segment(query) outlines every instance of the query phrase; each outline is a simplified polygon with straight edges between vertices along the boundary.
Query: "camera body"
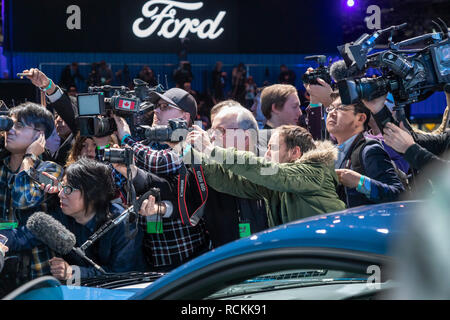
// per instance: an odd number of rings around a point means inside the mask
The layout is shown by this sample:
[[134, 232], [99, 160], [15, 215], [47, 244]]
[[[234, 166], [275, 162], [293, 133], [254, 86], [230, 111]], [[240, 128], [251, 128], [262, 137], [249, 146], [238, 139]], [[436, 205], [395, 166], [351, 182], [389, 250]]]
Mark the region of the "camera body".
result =
[[115, 163], [119, 163], [127, 165], [127, 166], [133, 164], [133, 151], [132, 149], [127, 147], [127, 148], [120, 149], [122, 148], [108, 148], [104, 149], [104, 152], [101, 160], [104, 162]]
[[317, 78], [321, 78], [331, 86], [332, 84], [332, 80], [330, 74], [330, 70], [328, 66], [325, 66], [326, 60], [326, 56], [322, 55], [313, 55], [315, 56], [311, 56], [305, 57], [305, 60], [313, 60], [317, 62], [319, 66], [312, 72], [303, 74], [302, 79], [303, 83], [307, 84], [316, 85], [321, 85], [317, 82]]
[[[367, 56], [368, 52], [374, 47], [375, 41], [382, 32], [393, 31], [403, 28], [406, 24], [390, 27], [384, 30], [378, 31], [372, 37], [365, 34], [354, 43], [347, 44], [337, 47], [346, 62], [347, 68], [352, 68], [361, 71], [365, 71], [369, 68], [378, 68], [383, 76], [376, 78], [365, 78], [345, 79], [338, 82], [339, 91], [343, 104], [353, 104], [362, 99], [371, 100], [391, 92], [395, 100], [396, 105], [401, 108], [408, 104], [424, 100], [436, 91], [443, 90], [445, 84], [450, 83], [450, 43], [448, 29], [445, 25], [445, 31], [423, 35], [415, 38], [405, 40], [397, 44], [389, 42], [390, 49]], [[401, 47], [413, 45], [419, 41], [429, 43], [425, 48], [405, 50]]]
[[178, 142], [183, 141], [186, 137], [189, 131], [192, 131], [192, 128], [188, 128], [188, 125], [185, 119], [180, 118], [168, 119], [168, 125], [160, 125], [152, 127], [145, 128], [145, 138], [150, 141], [163, 141]]
[[13, 121], [9, 116], [5, 115], [0, 115], [0, 131], [8, 131], [12, 128], [14, 124]]

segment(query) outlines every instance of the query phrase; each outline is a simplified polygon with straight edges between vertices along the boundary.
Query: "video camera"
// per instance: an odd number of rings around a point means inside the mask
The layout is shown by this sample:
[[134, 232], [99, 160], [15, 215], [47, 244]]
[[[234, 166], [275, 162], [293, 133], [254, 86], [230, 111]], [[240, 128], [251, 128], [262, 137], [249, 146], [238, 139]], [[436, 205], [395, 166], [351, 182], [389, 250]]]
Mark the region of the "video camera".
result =
[[[322, 55], [315, 55], [313, 56], [308, 56], [303, 59], [308, 60], [313, 60], [317, 62], [319, 66], [312, 72], [303, 74], [302, 79], [303, 83], [314, 85], [321, 85], [317, 82], [317, 78], [321, 78], [331, 86], [332, 84], [332, 79], [331, 79], [329, 66], [325, 66], [326, 60], [326, 56]], [[330, 57], [329, 63], [331, 62], [331, 58]]]
[[[89, 93], [77, 95], [78, 117], [80, 132], [80, 136], [89, 136], [102, 137], [112, 134], [117, 128], [114, 119], [110, 116], [113, 114], [124, 118], [127, 122], [132, 132], [132, 136], [139, 140], [144, 140], [144, 129], [142, 128], [140, 119], [142, 115], [151, 109], [153, 105], [150, 101], [150, 93], [155, 91], [163, 94], [164, 91], [161, 85], [150, 88], [147, 83], [139, 79], [134, 79], [135, 90], [131, 90], [125, 86], [116, 87], [107, 85], [99, 87], [89, 87]], [[113, 95], [109, 98], [105, 97], [105, 93], [114, 90]]]
[[[394, 32], [405, 27], [406, 23], [377, 31], [373, 35], [364, 34], [358, 40], [338, 47], [340, 53], [344, 59], [348, 74], [347, 79], [339, 79], [338, 86], [341, 99], [343, 104], [353, 104], [362, 99], [371, 100], [391, 92], [395, 100], [396, 110], [404, 112], [403, 108], [408, 104], [424, 100], [436, 91], [442, 91], [445, 85], [450, 83], [450, 44], [448, 28], [444, 21], [439, 18], [440, 24], [432, 21], [441, 31], [426, 34], [396, 43], [391, 42]], [[390, 31], [389, 44], [389, 49], [369, 55], [367, 54], [375, 47], [376, 41], [380, 35]], [[378, 68], [383, 75], [376, 78], [358, 78], [369, 68]], [[407, 49], [404, 47], [413, 45], [423, 41], [426, 46], [422, 48]]]
[[[141, 126], [143, 130], [146, 141], [165, 142], [165, 141], [172, 142], [178, 142], [183, 141], [186, 137], [188, 132], [193, 130], [192, 128], [188, 128], [187, 122], [183, 118], [168, 119], [168, 125], [160, 125], [152, 127], [146, 126], [145, 125]], [[107, 148], [103, 150], [103, 154], [99, 157], [101, 161], [106, 161], [112, 163], [121, 163], [127, 165], [132, 164], [133, 158], [133, 151], [129, 148]]]

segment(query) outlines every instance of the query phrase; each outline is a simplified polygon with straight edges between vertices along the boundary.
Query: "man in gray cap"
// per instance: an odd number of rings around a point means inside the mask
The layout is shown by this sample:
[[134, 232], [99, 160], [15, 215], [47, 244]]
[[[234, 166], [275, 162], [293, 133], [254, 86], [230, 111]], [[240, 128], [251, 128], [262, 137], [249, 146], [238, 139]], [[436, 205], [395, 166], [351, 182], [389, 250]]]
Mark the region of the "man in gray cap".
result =
[[[134, 151], [136, 159], [136, 164], [143, 169], [156, 174], [172, 174], [177, 173], [183, 162], [177, 153], [172, 150], [175, 144], [167, 142], [166, 143], [154, 142], [147, 146], [135, 141], [131, 135], [131, 131], [126, 121], [122, 118], [115, 116], [117, 127], [117, 133], [122, 145], [129, 145]], [[181, 118], [187, 121], [189, 128], [193, 123], [197, 114], [197, 105], [194, 97], [184, 90], [177, 88], [172, 88], [163, 94], [152, 92], [149, 100], [155, 105], [152, 126], [163, 125], [167, 125], [170, 119]]]
[[153, 121], [153, 125], [167, 125], [169, 119], [178, 118], [182, 118], [186, 120], [189, 126], [191, 126], [197, 115], [197, 105], [193, 96], [183, 89], [177, 88], [173, 88], [162, 94], [152, 91], [151, 100], [155, 105], [155, 108]]
[[[205, 224], [203, 218], [194, 226], [180, 219], [178, 204], [173, 202], [173, 210], [170, 217], [162, 216], [162, 227], [154, 227], [154, 221], [145, 217], [140, 216], [139, 223], [146, 232], [144, 239], [144, 255], [154, 271], [168, 271], [200, 254], [209, 249], [209, 238], [206, 233]], [[180, 169], [184, 165], [177, 149], [179, 143], [161, 142], [151, 142], [148, 146], [136, 141], [131, 136], [129, 126], [123, 118], [115, 116], [118, 136], [122, 145], [127, 145], [131, 147], [134, 153], [137, 167], [153, 173], [175, 183], [174, 191], [176, 188], [176, 182]], [[181, 118], [187, 121], [189, 128], [193, 123], [197, 114], [197, 105], [193, 96], [186, 91], [179, 88], [173, 88], [162, 94], [151, 92], [151, 101], [155, 106], [152, 126], [161, 125], [167, 125], [170, 119]], [[200, 195], [196, 190], [197, 186], [192, 180], [193, 174], [189, 174], [186, 190], [188, 203], [187, 210], [193, 213], [198, 207], [198, 199]]]

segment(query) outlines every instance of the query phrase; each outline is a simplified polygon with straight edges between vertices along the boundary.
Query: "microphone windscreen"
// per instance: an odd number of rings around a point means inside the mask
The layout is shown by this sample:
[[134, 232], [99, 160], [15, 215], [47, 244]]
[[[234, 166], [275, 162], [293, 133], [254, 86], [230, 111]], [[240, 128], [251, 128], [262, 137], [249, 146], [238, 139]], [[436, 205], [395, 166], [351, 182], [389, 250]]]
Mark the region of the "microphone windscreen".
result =
[[358, 70], [357, 66], [355, 64], [349, 67], [348, 68], [344, 60], [339, 60], [331, 65], [330, 70], [330, 74], [335, 81], [336, 82], [349, 78], [362, 77], [365, 73], [365, 71]]
[[347, 78], [348, 76], [348, 70], [344, 60], [339, 60], [331, 65], [330, 69], [330, 73], [333, 79], [337, 82]]
[[68, 230], [65, 226], [51, 216], [43, 212], [37, 212], [29, 217], [26, 226], [36, 238], [45, 244], [54, 251], [62, 255], [68, 254], [76, 244], [76, 236]]

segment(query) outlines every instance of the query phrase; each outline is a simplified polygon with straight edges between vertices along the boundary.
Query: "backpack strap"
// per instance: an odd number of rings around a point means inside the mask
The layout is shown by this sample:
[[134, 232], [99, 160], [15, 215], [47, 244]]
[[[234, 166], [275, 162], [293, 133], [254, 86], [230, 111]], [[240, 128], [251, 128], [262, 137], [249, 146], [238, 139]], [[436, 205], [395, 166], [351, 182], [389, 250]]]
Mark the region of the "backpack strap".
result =
[[363, 156], [363, 150], [368, 146], [376, 144], [381, 146], [381, 143], [377, 140], [363, 137], [356, 145], [352, 150], [350, 160], [351, 158], [351, 164], [350, 164], [354, 171], [366, 176], [365, 172]]

